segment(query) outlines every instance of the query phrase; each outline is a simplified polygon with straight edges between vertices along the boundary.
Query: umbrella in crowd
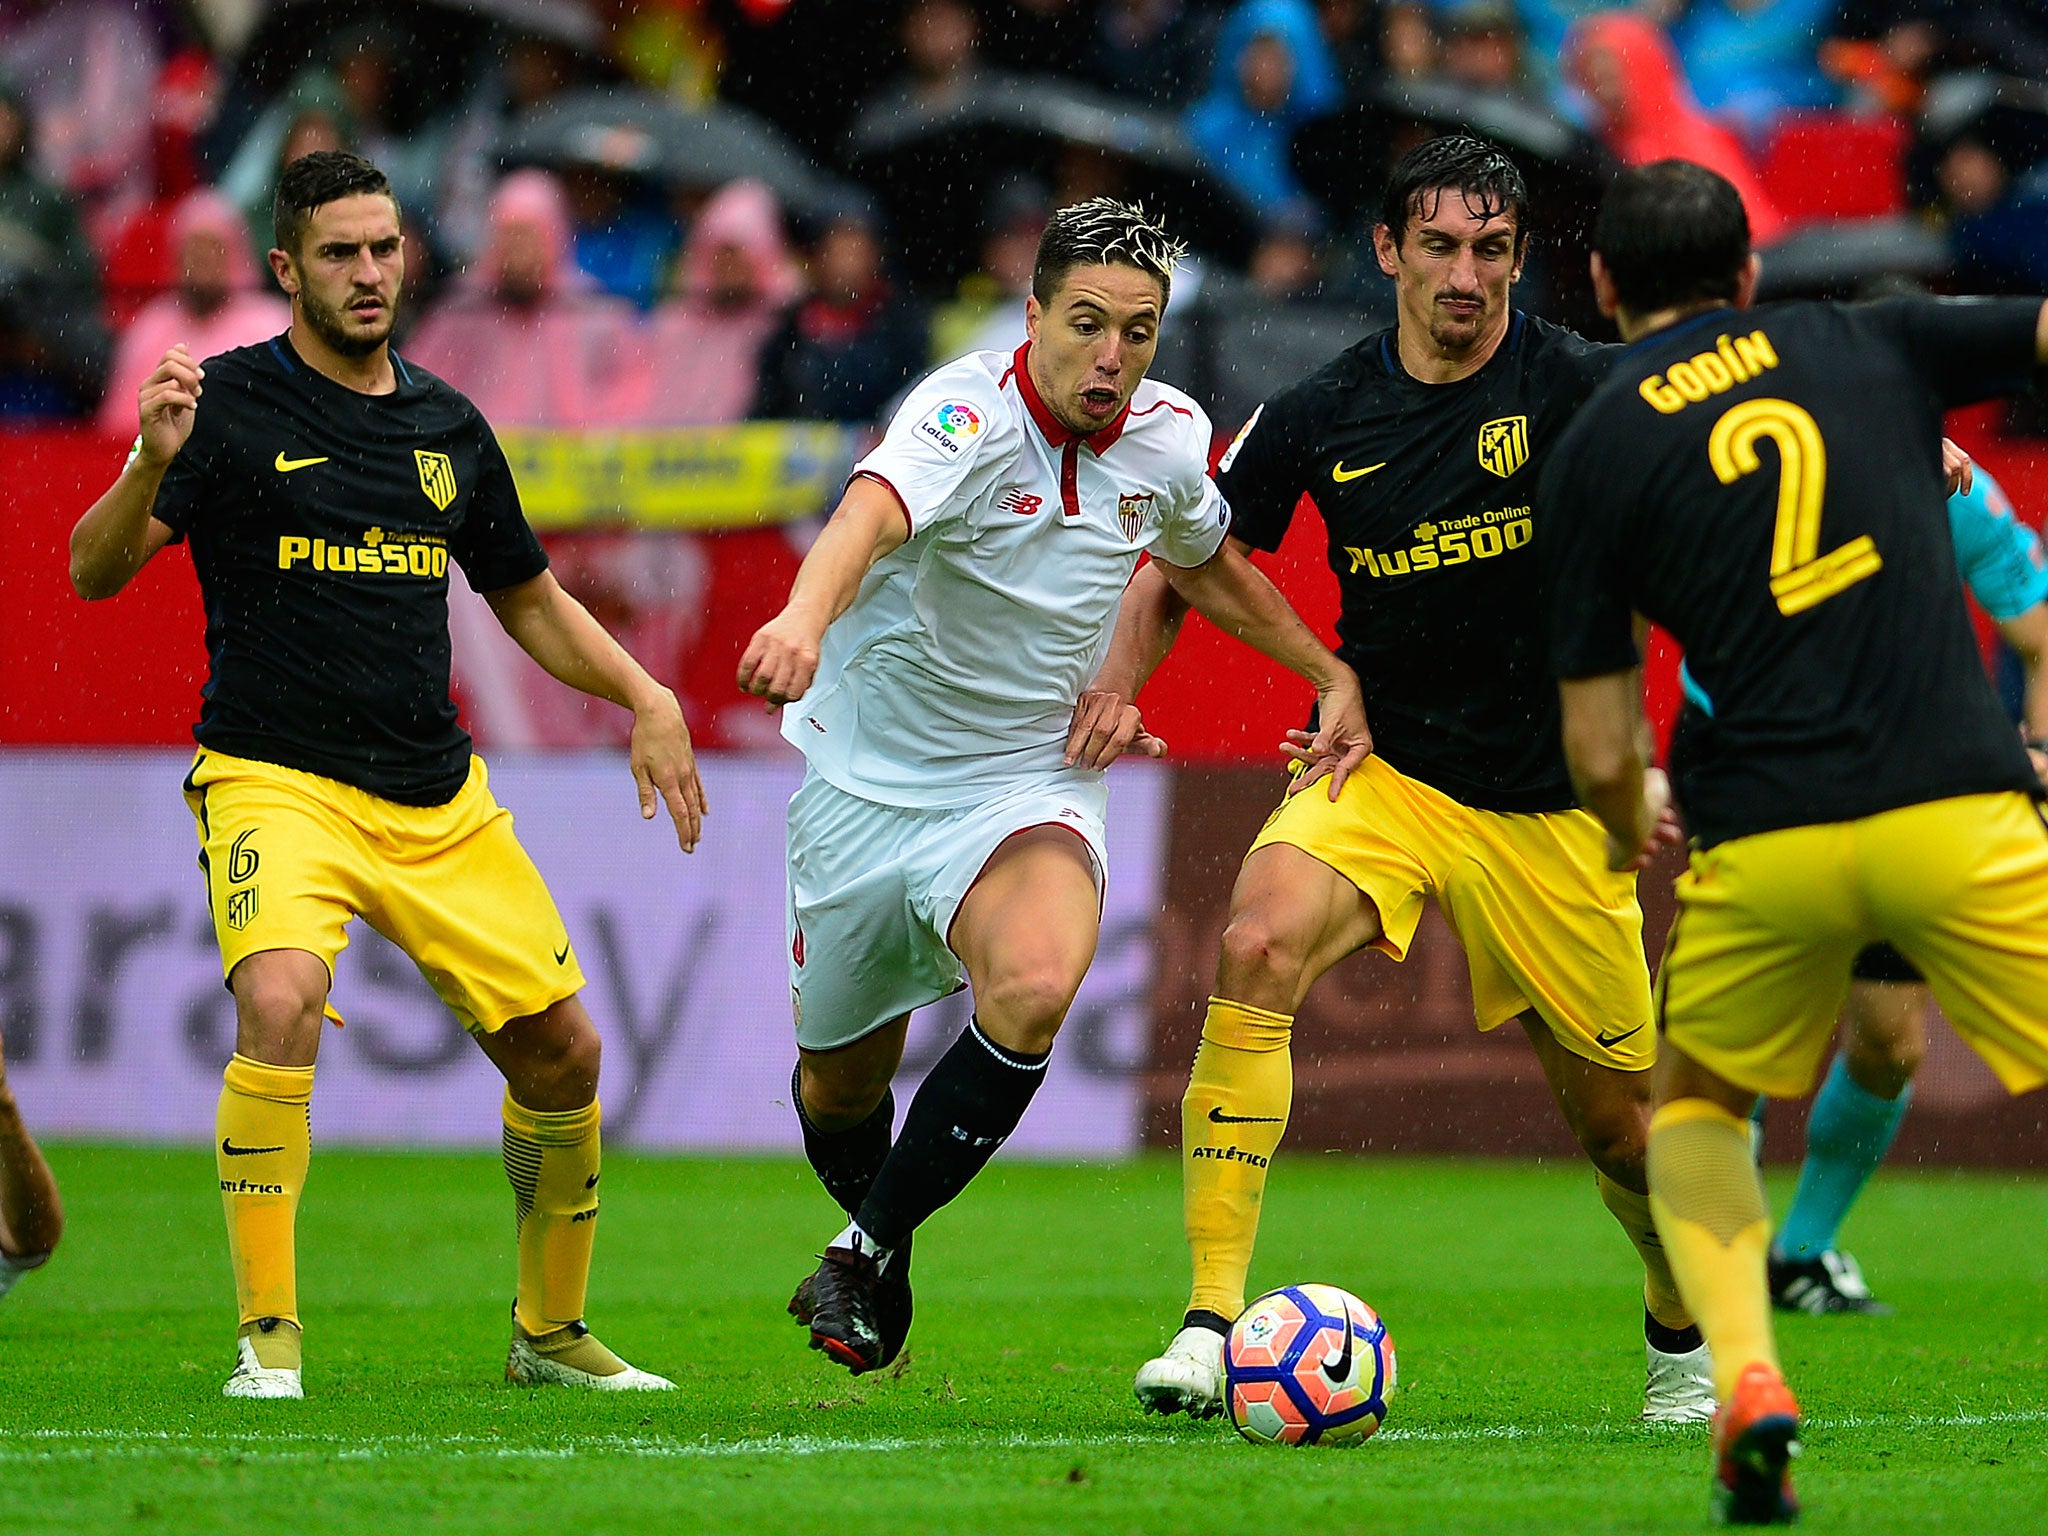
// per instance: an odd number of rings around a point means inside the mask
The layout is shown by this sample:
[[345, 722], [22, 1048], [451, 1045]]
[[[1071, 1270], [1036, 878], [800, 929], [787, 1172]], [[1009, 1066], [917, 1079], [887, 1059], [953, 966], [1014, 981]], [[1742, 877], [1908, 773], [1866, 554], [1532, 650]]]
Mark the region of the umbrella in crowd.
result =
[[594, 55], [604, 47], [604, 28], [585, 0], [374, 0], [362, 5], [338, 8], [324, 0], [274, 0], [260, 6], [262, 12], [238, 60], [238, 74], [265, 97], [284, 87], [300, 69], [320, 58], [336, 31], [388, 25], [404, 38], [420, 79], [442, 81], [457, 91], [466, 84], [466, 68], [477, 42], [492, 25], [500, 25]]
[[591, 166], [675, 185], [711, 189], [742, 177], [764, 182], [791, 212], [801, 218], [817, 218], [836, 204], [839, 194], [830, 179], [819, 174], [795, 145], [775, 126], [743, 109], [718, 102], [698, 110], [652, 92], [628, 88], [590, 88], [541, 103], [511, 124], [498, 149], [507, 166]]
[[1103, 193], [1141, 200], [1202, 251], [1235, 260], [1247, 254], [1257, 233], [1253, 211], [1209, 168], [1174, 116], [1134, 106], [1057, 78], [983, 71], [955, 99], [928, 103], [906, 93], [879, 98], [858, 117], [849, 136], [847, 154], [852, 171], [884, 198], [899, 234], [915, 228], [918, 242], [902, 251], [914, 277], [946, 283], [971, 268], [985, 212], [983, 200], [998, 172], [1023, 171], [1044, 181], [1060, 204]]

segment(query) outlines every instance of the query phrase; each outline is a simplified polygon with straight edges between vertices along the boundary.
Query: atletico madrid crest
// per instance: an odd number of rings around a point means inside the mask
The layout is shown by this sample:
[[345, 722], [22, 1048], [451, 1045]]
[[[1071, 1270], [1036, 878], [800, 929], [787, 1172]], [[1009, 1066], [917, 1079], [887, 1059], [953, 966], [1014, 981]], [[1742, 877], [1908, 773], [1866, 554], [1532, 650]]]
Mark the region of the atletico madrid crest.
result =
[[438, 510], [445, 511], [457, 496], [457, 487], [452, 461], [446, 454], [415, 449], [421, 489]]
[[1523, 465], [1528, 456], [1528, 432], [1526, 415], [1492, 420], [1479, 429], [1477, 444], [1478, 458], [1482, 468], [1495, 475], [1504, 478], [1511, 476]]

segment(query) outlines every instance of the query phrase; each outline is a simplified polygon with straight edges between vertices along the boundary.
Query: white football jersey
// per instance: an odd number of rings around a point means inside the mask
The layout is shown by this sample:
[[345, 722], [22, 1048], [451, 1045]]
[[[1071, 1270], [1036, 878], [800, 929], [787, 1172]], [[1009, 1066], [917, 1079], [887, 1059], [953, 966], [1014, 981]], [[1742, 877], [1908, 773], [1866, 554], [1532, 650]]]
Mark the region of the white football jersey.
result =
[[1216, 552], [1228, 528], [1229, 510], [1206, 472], [1212, 431], [1205, 413], [1179, 390], [1147, 379], [1112, 424], [1078, 439], [1054, 419], [1029, 379], [1026, 345], [1015, 353], [977, 352], [934, 371], [907, 396], [879, 445], [854, 468], [894, 491], [910, 523], [910, 539], [869, 571], [853, 605], [828, 630], [813, 687], [784, 712], [783, 731], [821, 776], [849, 794], [897, 806], [949, 807], [970, 804], [1023, 782], [1065, 772], [1062, 756], [1074, 705], [1107, 654], [1122, 593], [1145, 550], [1177, 566], [1200, 566]]

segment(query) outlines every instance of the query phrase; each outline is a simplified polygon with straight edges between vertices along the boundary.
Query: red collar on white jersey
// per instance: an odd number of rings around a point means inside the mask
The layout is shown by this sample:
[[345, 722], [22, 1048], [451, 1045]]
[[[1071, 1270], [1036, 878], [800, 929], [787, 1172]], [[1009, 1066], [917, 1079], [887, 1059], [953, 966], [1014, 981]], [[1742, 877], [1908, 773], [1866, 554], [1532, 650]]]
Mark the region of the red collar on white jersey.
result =
[[1028, 370], [1029, 341], [1017, 348], [1011, 368], [1000, 382], [1007, 382], [1011, 375], [1015, 375], [1021, 397], [1032, 419], [1051, 447], [1060, 448], [1079, 436], [1099, 458], [1119, 439], [1131, 414], [1131, 407], [1128, 401], [1110, 423], [1091, 434], [1078, 434], [1060, 423], [1043, 401]]

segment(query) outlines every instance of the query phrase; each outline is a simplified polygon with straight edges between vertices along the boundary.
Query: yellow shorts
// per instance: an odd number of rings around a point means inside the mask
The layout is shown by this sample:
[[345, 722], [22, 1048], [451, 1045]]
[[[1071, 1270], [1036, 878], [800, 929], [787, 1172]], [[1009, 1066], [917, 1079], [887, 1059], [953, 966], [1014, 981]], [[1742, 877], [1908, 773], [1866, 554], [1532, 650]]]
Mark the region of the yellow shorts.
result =
[[1696, 853], [1677, 885], [1680, 912], [1668, 940], [1658, 988], [1661, 1023], [1672, 1046], [1739, 1087], [1782, 1097], [1803, 1095], [1812, 1085], [1845, 997], [1854, 958], [1871, 941], [1888, 941], [1922, 972], [1954, 1027], [2015, 1094], [2048, 1082], [2048, 827], [2036, 805], [2020, 793], [2001, 793], [1927, 802], [1855, 821], [1799, 827], [1737, 838]]
[[226, 976], [249, 954], [285, 948], [318, 955], [332, 976], [352, 918], [359, 916], [405, 951], [466, 1028], [487, 1033], [575, 994], [585, 983], [558, 912], [538, 871], [514, 836], [512, 817], [490, 795], [483, 759], [474, 757], [466, 784], [450, 802], [436, 807], [410, 807], [321, 776], [202, 749], [184, 787], [198, 826], [203, 871]]
[[1374, 945], [1399, 962], [1406, 955], [1428, 895], [1433, 895], [1467, 956], [1478, 1026], [1488, 1031], [1533, 1007], [1563, 1046], [1595, 1063], [1627, 1071], [1647, 1070], [1655, 1058], [1655, 1036], [1635, 877], [1607, 870], [1604, 833], [1595, 818], [1581, 810], [1534, 814], [1493, 813], [1468, 807], [1373, 757], [1351, 776], [1335, 804], [1320, 784], [1282, 801], [1251, 847], [1285, 843], [1301, 850], [1349, 879], [1378, 909], [1383, 935]]

